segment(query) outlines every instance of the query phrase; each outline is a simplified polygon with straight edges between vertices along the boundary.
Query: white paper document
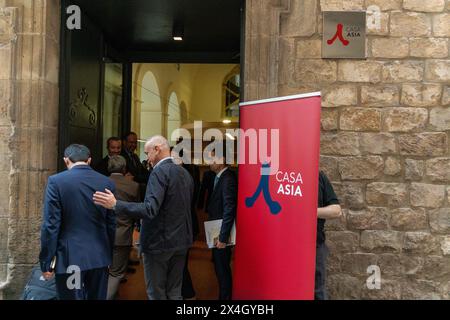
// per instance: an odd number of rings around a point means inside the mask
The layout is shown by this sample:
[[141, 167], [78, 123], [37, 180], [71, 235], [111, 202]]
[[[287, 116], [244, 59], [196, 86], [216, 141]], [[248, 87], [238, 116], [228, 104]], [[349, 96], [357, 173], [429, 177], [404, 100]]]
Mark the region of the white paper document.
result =
[[[218, 240], [221, 228], [222, 222], [222, 218], [217, 220], [205, 221], [204, 223], [205, 227], [206, 243], [207, 241], [208, 248], [213, 248], [215, 247], [214, 243], [216, 238]], [[236, 237], [236, 232], [235, 221], [231, 230], [229, 239], [227, 243], [227, 245], [235, 245]]]

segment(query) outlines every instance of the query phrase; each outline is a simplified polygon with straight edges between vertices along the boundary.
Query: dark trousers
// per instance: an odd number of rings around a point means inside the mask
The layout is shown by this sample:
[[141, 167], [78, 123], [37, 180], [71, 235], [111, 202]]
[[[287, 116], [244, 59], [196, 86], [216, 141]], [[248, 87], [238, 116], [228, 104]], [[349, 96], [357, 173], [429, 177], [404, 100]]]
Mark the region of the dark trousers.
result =
[[143, 253], [144, 272], [147, 290], [147, 294], [150, 300], [181, 300], [182, 296], [181, 292], [183, 277], [183, 272], [187, 251], [187, 249], [183, 249], [177, 251], [157, 254]]
[[[79, 273], [65, 274], [56, 274], [55, 278], [58, 297], [61, 300], [105, 300], [107, 295], [108, 277], [108, 267], [86, 270]], [[76, 286], [73, 289], [72, 286]]]
[[317, 244], [316, 249], [316, 260], [315, 283], [315, 300], [327, 300], [328, 296], [326, 290], [326, 269], [327, 263], [328, 249], [324, 242], [321, 244]]
[[119, 288], [120, 282], [124, 277], [128, 266], [129, 257], [131, 249], [131, 246], [114, 246], [112, 264], [109, 269], [109, 274], [107, 296], [107, 300], [111, 300], [115, 298], [117, 294]]
[[194, 298], [196, 294], [192, 281], [188, 267], [189, 255], [189, 251], [188, 249], [186, 256], [185, 264], [183, 274], [182, 291], [182, 295], [183, 299], [189, 299]]
[[232, 294], [232, 275], [230, 263], [231, 261], [231, 247], [227, 246], [226, 248], [222, 249], [213, 248], [212, 252], [216, 275], [218, 280], [219, 286], [219, 300], [231, 300]]
[[131, 246], [114, 246], [113, 251], [113, 255], [112, 264], [109, 269], [109, 273], [111, 276], [118, 277], [123, 277], [126, 272], [128, 265], [129, 258], [131, 250]]

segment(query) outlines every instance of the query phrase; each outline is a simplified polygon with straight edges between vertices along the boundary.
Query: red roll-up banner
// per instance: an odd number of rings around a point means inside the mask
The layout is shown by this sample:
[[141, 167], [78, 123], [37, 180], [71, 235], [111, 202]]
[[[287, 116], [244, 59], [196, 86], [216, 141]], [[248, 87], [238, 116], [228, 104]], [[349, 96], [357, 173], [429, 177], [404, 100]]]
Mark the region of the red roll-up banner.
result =
[[233, 286], [233, 299], [314, 299], [316, 231], [318, 196], [318, 171], [320, 147], [320, 121], [321, 101], [319, 92], [241, 103], [240, 108], [239, 162], [238, 207], [236, 223], [236, 239]]

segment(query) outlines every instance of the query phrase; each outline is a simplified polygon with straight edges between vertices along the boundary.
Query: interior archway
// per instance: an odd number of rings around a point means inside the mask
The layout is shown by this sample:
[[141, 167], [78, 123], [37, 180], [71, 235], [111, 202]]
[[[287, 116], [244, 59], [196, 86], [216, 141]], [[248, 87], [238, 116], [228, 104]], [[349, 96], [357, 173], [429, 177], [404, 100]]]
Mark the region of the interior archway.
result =
[[[140, 115], [140, 131], [137, 135], [142, 139], [141, 144], [144, 142], [142, 141], [154, 135], [158, 135], [162, 133], [162, 118], [163, 114], [159, 87], [156, 79], [154, 75], [151, 71], [147, 71], [142, 81], [141, 88], [141, 102], [142, 100]], [[140, 148], [140, 155], [141, 159], [145, 159], [144, 151], [142, 147]]]
[[172, 142], [176, 141], [179, 135], [178, 130], [181, 126], [181, 117], [180, 106], [177, 95], [174, 91], [169, 95], [167, 111], [168, 116], [167, 121], [167, 135], [168, 139]]

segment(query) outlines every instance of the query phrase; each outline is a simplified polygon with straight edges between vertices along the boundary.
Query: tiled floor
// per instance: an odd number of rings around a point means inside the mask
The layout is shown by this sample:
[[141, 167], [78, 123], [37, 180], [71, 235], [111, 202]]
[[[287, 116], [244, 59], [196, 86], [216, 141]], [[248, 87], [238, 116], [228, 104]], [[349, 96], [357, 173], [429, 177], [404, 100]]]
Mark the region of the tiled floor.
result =
[[[197, 299], [202, 300], [213, 300], [218, 298], [218, 287], [213, 264], [211, 257], [211, 251], [207, 247], [205, 241], [196, 241], [190, 251], [189, 267]], [[132, 267], [137, 269], [135, 274], [127, 274], [127, 282], [122, 284], [119, 291], [119, 300], [147, 300], [144, 278], [143, 265], [142, 262], [137, 266]], [[132, 256], [133, 260], [137, 260], [137, 250], [133, 249]]]

